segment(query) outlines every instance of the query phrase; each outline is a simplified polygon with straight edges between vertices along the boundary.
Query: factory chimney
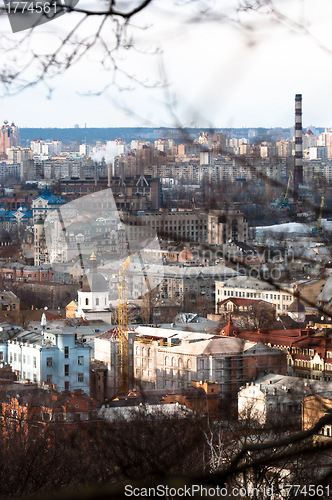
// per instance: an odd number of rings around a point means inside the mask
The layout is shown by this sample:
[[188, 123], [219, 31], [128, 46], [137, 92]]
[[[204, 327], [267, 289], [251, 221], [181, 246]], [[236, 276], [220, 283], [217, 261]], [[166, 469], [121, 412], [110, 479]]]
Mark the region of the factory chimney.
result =
[[109, 162], [107, 166], [108, 170], [108, 188], [112, 187], [111, 186], [111, 180], [112, 174], [111, 170], [112, 168], [112, 164], [110, 163]]
[[294, 201], [297, 202], [298, 200], [298, 188], [299, 184], [303, 184], [303, 165], [302, 160], [303, 156], [302, 147], [302, 94], [296, 94], [295, 97], [295, 155], [294, 178]]

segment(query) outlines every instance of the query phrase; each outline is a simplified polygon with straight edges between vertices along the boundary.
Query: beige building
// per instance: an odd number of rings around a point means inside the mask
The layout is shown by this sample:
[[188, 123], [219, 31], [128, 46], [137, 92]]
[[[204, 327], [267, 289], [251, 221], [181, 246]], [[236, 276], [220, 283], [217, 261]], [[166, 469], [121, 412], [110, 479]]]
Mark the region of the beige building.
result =
[[8, 149], [7, 148], [8, 163], [11, 164], [18, 164], [16, 163], [26, 162], [33, 159], [33, 153], [31, 149], [30, 148], [12, 147]]
[[35, 222], [34, 227], [34, 265], [39, 266], [50, 263], [48, 251], [47, 247], [44, 226], [44, 220], [41, 218]]
[[[116, 327], [98, 335], [94, 340], [94, 358], [98, 361], [103, 362], [106, 367], [105, 376], [105, 384], [104, 395], [106, 400], [112, 398], [118, 393], [119, 373], [119, 347], [118, 328]], [[134, 340], [136, 333], [132, 330], [128, 329], [128, 373], [129, 389], [133, 389], [133, 346]]]
[[286, 370], [286, 356], [281, 350], [233, 337], [219, 337], [213, 334], [177, 331], [159, 328], [137, 327], [137, 335], [134, 344], [134, 376], [137, 384], [144, 389], [160, 389], [190, 387], [192, 381], [202, 381], [206, 380], [219, 383], [221, 395], [225, 397], [234, 396], [244, 382], [256, 378], [258, 374], [272, 368], [277, 371], [282, 369]]
[[240, 241], [246, 243], [248, 235], [248, 225], [246, 217], [237, 207], [231, 206], [225, 210], [213, 211], [206, 213], [194, 210], [169, 212], [163, 211], [151, 211], [140, 214], [136, 217], [127, 217], [126, 223], [129, 227], [129, 240], [135, 240], [146, 235], [148, 231], [155, 232], [164, 240], [169, 241], [182, 238], [188, 241], [214, 244], [218, 245], [225, 244], [230, 241]]
[[[328, 391], [332, 390], [332, 383], [313, 380], [306, 380], [296, 377], [273, 374], [267, 374], [256, 381], [243, 387], [238, 394], [238, 410], [239, 418], [244, 419], [254, 419], [263, 425], [274, 416], [282, 414], [285, 416], [293, 417], [300, 426], [301, 418], [302, 399], [306, 396]], [[309, 428], [305, 424], [303, 428]], [[306, 421], [309, 420], [307, 416]]]
[[276, 287], [269, 283], [258, 279], [245, 276], [238, 276], [226, 281], [215, 281], [215, 298], [216, 312], [218, 315], [219, 307], [219, 303], [227, 298], [232, 297], [260, 299], [271, 303], [278, 312], [286, 311], [293, 300], [293, 292], [295, 288], [295, 284], [280, 284], [281, 290], [277, 290]]

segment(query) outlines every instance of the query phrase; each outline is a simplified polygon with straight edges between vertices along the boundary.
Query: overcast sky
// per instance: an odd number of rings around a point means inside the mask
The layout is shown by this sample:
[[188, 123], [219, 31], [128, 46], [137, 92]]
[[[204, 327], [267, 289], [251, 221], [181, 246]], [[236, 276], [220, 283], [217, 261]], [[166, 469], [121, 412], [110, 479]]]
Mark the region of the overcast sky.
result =
[[[273, 4], [291, 21], [278, 23], [275, 16], [267, 13], [271, 7], [269, 3], [261, 13], [244, 13], [236, 17], [236, 0], [220, 1], [173, 2], [169, 0], [155, 0], [152, 5], [132, 20], [132, 24], [139, 27], [128, 31], [134, 35], [135, 49], [123, 51], [119, 63], [129, 76], [147, 83], [147, 88], [125, 77], [124, 73], [118, 73], [117, 78], [122, 87], [132, 87], [129, 91], [112, 86], [100, 95], [85, 96], [90, 92], [98, 92], [113, 80], [112, 70], [105, 70], [100, 63], [103, 56], [100, 46], [93, 49], [76, 65], [60, 76], [49, 82], [53, 89], [51, 100], [46, 87], [41, 83], [17, 95], [2, 97], [0, 105], [1, 113], [0, 120], [14, 121], [19, 127], [72, 127], [76, 124], [89, 127], [142, 126], [174, 126], [178, 125], [203, 127], [288, 127], [294, 124], [294, 94], [303, 93], [303, 124], [330, 127], [332, 123], [331, 109], [332, 53], [332, 2], [324, 0], [298, 0], [278, 1]], [[16, 53], [19, 62], [29, 59], [29, 49], [42, 54], [52, 53], [60, 38], [65, 36], [80, 18], [67, 14], [57, 20], [36, 28], [29, 42], [23, 45], [24, 52]], [[11, 35], [8, 18], [0, 17], [1, 32], [17, 42], [23, 34]], [[84, 29], [84, 35], [95, 32], [97, 20], [93, 18]], [[111, 24], [103, 31], [106, 42], [111, 46], [112, 40]], [[1, 66], [13, 64], [10, 59], [11, 54], [2, 52]], [[169, 85], [164, 88], [154, 88], [154, 83], [166, 80]], [[226, 15], [242, 22], [225, 21], [222, 15]], [[207, 6], [213, 9], [205, 14], [201, 12]], [[91, 5], [95, 9], [100, 6], [97, 2]], [[36, 66], [27, 76], [33, 76]], [[87, 5], [81, 0], [79, 7]], [[159, 55], [152, 54], [158, 48]]]

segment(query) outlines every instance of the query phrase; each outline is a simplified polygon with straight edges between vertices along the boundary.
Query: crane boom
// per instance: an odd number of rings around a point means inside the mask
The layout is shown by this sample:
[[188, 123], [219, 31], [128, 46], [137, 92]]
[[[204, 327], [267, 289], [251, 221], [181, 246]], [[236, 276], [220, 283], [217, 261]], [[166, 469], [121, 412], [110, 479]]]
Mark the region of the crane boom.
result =
[[320, 232], [322, 231], [321, 222], [322, 218], [322, 214], [324, 205], [324, 196], [322, 196], [321, 201], [320, 211], [319, 216], [317, 223], [317, 231]]
[[118, 290], [119, 304], [119, 391], [122, 393], [128, 393], [128, 358], [127, 347], [128, 343], [127, 324], [127, 283], [125, 275], [130, 262], [130, 257], [129, 255], [119, 272]]

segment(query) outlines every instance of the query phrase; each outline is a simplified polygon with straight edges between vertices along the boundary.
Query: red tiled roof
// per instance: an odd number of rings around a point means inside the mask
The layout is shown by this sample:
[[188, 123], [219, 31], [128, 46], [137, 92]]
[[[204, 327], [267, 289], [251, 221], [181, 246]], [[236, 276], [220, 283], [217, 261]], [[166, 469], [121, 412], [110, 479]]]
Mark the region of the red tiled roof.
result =
[[246, 305], [250, 306], [249, 305], [263, 301], [260, 299], [254, 299], [238, 298], [230, 297], [228, 298], [223, 300], [219, 302], [218, 301], [218, 305], [221, 305], [229, 301], [233, 303], [238, 306]]

